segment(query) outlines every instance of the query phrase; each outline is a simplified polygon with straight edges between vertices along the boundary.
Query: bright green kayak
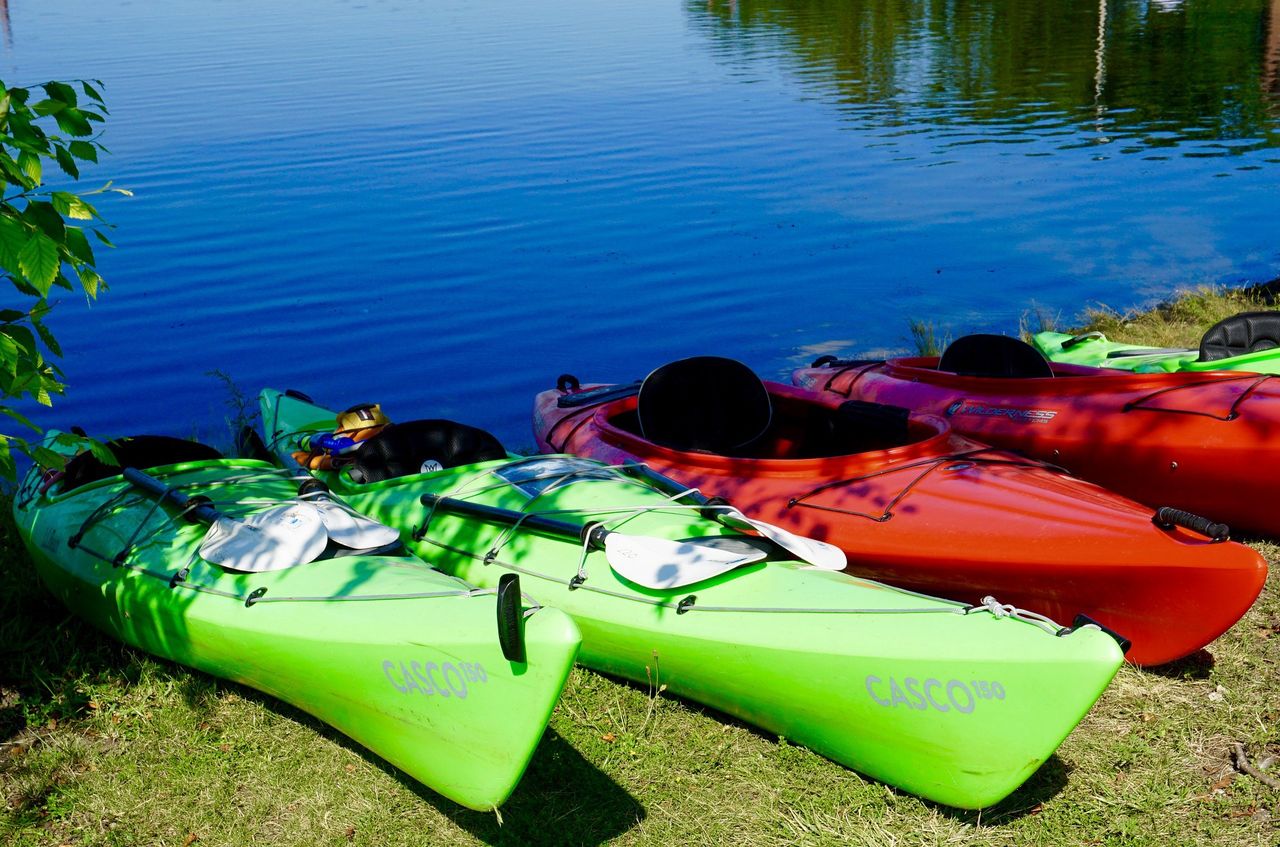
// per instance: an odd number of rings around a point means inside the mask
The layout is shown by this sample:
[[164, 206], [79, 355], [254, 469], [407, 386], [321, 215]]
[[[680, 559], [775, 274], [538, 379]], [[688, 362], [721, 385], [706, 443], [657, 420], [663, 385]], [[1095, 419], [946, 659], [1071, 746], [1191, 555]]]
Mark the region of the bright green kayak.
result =
[[[670, 564], [717, 538], [742, 548], [749, 539], [611, 466], [568, 456], [519, 457], [507, 455], [491, 436], [447, 421], [393, 424], [349, 454], [347, 467], [314, 472], [364, 514], [403, 529], [414, 550], [440, 568], [479, 585], [493, 585], [505, 573], [518, 572], [530, 593], [571, 613], [584, 633], [580, 662], [592, 669], [666, 687], [669, 692], [703, 703], [811, 748], [839, 763], [928, 799], [958, 807], [981, 808], [1001, 800], [1035, 772], [1100, 696], [1124, 657], [1116, 640], [1089, 624], [1069, 632], [996, 605], [970, 605], [919, 595], [836, 571], [816, 569], [777, 554], [705, 579], [682, 581], [674, 563], [668, 587], [646, 587], [615, 572], [636, 564], [583, 542], [581, 528], [599, 526], [633, 542], [638, 560], [648, 556], [643, 540], [682, 545], [671, 552]], [[335, 413], [299, 397], [268, 390], [260, 396], [267, 444], [282, 459], [335, 429]]]
[[[120, 463], [151, 467], [147, 474], [175, 491], [174, 500], [200, 494], [223, 514], [216, 530], [181, 518], [179, 508], [124, 480], [117, 467], [96, 464], [88, 454], [72, 459], [61, 479], [33, 469], [14, 498], [16, 522], [42, 580], [71, 610], [116, 638], [145, 651], [269, 693], [328, 723], [446, 797], [474, 809], [491, 809], [504, 801], [517, 783], [545, 729], [580, 645], [580, 634], [570, 617], [555, 609], [524, 610], [508, 584], [502, 598], [435, 570], [404, 550], [395, 534], [330, 502], [322, 510], [298, 501], [297, 482], [269, 463], [204, 457], [211, 449], [174, 439], [139, 437], [114, 446]], [[357, 551], [336, 543], [335, 539], [380, 543], [380, 549]], [[499, 634], [500, 611], [524, 630]], [[127, 458], [119, 451], [145, 445], [150, 459]], [[238, 567], [271, 569], [238, 573], [202, 557]], [[182, 510], [192, 515], [206, 511], [196, 499]], [[289, 547], [298, 538], [306, 549]]]
[[1053, 362], [1123, 370], [1142, 373], [1234, 370], [1261, 373], [1280, 373], [1280, 311], [1238, 313], [1207, 330], [1198, 349], [1160, 348], [1109, 341], [1101, 332], [1089, 332], [1077, 335], [1047, 331], [1034, 334], [1032, 345]]

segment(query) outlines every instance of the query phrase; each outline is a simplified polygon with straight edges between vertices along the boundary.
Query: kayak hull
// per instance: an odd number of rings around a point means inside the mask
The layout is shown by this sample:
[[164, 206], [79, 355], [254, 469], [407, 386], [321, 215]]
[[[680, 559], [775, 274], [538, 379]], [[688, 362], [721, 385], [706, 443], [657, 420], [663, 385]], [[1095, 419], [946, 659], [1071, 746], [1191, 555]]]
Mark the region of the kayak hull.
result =
[[[847, 551], [850, 572], [928, 593], [967, 599], [991, 593], [1010, 603], [1068, 622], [1083, 613], [1133, 640], [1129, 659], [1140, 664], [1163, 664], [1198, 650], [1230, 627], [1253, 604], [1266, 578], [1266, 563], [1256, 552], [1236, 543], [1216, 544], [1192, 532], [1157, 528], [1150, 509], [1050, 467], [989, 448], [951, 432], [940, 418], [916, 415], [917, 441], [897, 448], [815, 459], [747, 459], [673, 450], [646, 440], [634, 431], [635, 397], [620, 399], [597, 407], [561, 409], [559, 389], [540, 393], [535, 401], [534, 428], [540, 449], [589, 456], [615, 465], [639, 460], [686, 485], [725, 498], [751, 516], [836, 545]], [[841, 399], [767, 382], [775, 407], [819, 405], [834, 409]]]
[[1049, 360], [1060, 363], [1144, 373], [1233, 371], [1275, 374], [1280, 372], [1280, 350], [1274, 348], [1208, 361], [1199, 361], [1199, 350], [1156, 350], [1151, 347], [1110, 341], [1099, 333], [1091, 333], [1081, 336], [1045, 331], [1034, 335], [1030, 343]]
[[1058, 464], [1071, 472], [1152, 507], [1171, 506], [1229, 524], [1233, 530], [1280, 536], [1280, 514], [1271, 504], [1273, 481], [1280, 470], [1280, 453], [1273, 448], [1280, 438], [1280, 386], [1272, 376], [1229, 372], [1137, 374], [1059, 364], [1053, 365], [1054, 377], [1003, 379], [961, 376], [936, 370], [937, 359], [915, 358], [841, 366], [800, 369], [793, 374], [794, 383], [841, 398], [891, 403], [942, 416], [961, 434]]
[[[20, 491], [14, 508], [19, 529], [42, 581], [69, 609], [115, 638], [149, 653], [258, 689], [312, 714], [453, 801], [477, 810], [495, 808], [512, 792], [543, 733], [576, 654], [581, 635], [571, 620], [556, 609], [540, 609], [525, 622], [527, 662], [512, 663], [503, 656], [497, 637], [495, 597], [430, 568], [413, 556], [343, 556], [270, 573], [235, 574], [201, 561], [195, 553], [204, 527], [176, 522], [117, 476], [64, 494], [38, 494], [39, 477], [33, 472]], [[288, 500], [295, 486], [258, 461], [221, 460], [158, 468], [152, 472], [166, 483], [217, 492], [217, 500]], [[74, 549], [68, 543], [94, 511], [114, 499], [123, 505], [92, 521]], [[141, 538], [117, 564], [112, 561], [149, 513], [153, 514]], [[219, 480], [256, 473], [259, 480], [226, 487]], [[185, 565], [191, 568], [185, 578], [174, 579]]]
[[[419, 503], [425, 493], [523, 512], [552, 513], [563, 520], [607, 522], [620, 533], [680, 539], [733, 535], [727, 528], [600, 464], [556, 456], [498, 460], [360, 485], [343, 472], [316, 473], [363, 513], [405, 529], [415, 550], [442, 568], [477, 584], [490, 585], [503, 573], [519, 572], [529, 592], [572, 613], [583, 633], [582, 664], [700, 702], [789, 739], [870, 776], [940, 803], [967, 808], [990, 806], [1014, 790], [1046, 759], [1102, 692], [1123, 658], [1116, 640], [1089, 626], [1061, 638], [1030, 622], [894, 589], [881, 584], [773, 558], [690, 585], [659, 590], [641, 587], [616, 574], [600, 551], [584, 550], [580, 539], [483, 522]], [[299, 446], [300, 434], [330, 425], [331, 412], [269, 390], [263, 394], [264, 429], [281, 455]], [[575, 480], [533, 494], [508, 480], [531, 462], [567, 467]]]

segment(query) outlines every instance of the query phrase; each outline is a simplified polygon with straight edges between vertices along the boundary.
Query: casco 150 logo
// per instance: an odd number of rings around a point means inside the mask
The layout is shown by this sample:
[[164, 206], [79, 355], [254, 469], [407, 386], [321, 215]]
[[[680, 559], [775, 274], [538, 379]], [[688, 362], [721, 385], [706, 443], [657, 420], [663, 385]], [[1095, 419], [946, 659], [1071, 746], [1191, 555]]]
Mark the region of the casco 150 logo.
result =
[[886, 679], [871, 674], [865, 678], [866, 691], [874, 702], [883, 707], [894, 708], [901, 705], [914, 710], [934, 710], [942, 712], [972, 713], [980, 700], [1004, 700], [1006, 695], [1004, 686], [998, 681], [977, 680], [966, 683], [957, 679], [943, 681], [936, 678], [918, 679], [914, 677], [906, 677], [900, 682], [891, 676]]

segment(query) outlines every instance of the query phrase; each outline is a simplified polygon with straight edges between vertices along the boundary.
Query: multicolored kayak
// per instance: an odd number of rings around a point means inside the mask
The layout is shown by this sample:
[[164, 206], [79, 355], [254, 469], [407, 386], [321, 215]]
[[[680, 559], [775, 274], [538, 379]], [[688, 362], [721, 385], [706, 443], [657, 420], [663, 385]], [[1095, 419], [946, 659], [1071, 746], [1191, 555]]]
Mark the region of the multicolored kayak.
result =
[[[1120, 644], [1093, 624], [1067, 629], [990, 600], [963, 604], [915, 594], [793, 560], [767, 539], [737, 532], [726, 513], [679, 502], [646, 483], [642, 470], [624, 470], [569, 456], [511, 457], [489, 434], [444, 420], [392, 424], [339, 457], [335, 467], [314, 472], [362, 513], [403, 528], [412, 548], [449, 572], [484, 586], [518, 572], [531, 593], [572, 613], [584, 633], [581, 663], [600, 671], [657, 686], [775, 732], [872, 777], [940, 803], [967, 808], [990, 806], [1017, 788], [1049, 756], [1100, 695], [1123, 659]], [[345, 444], [334, 431], [336, 414], [303, 398], [268, 390], [261, 396], [264, 431], [271, 449], [285, 462], [321, 443]]]
[[1232, 372], [1138, 374], [1050, 363], [1027, 344], [1005, 336], [979, 335], [956, 339], [942, 358], [908, 358], [885, 361], [843, 361], [823, 359], [792, 374], [795, 384], [847, 399], [890, 403], [945, 417], [953, 429], [965, 435], [1047, 461], [1148, 505], [1173, 507], [1230, 524], [1233, 529], [1280, 536], [1280, 512], [1271, 501], [1280, 462], [1280, 385], [1272, 375]]
[[1100, 331], [1074, 335], [1047, 331], [1034, 334], [1031, 344], [1047, 358], [1055, 362], [1149, 373], [1188, 371], [1193, 372], [1228, 370], [1264, 373], [1280, 373], [1280, 311], [1258, 311], [1238, 314], [1216, 324], [1205, 333], [1198, 349], [1158, 348], [1109, 341]]
[[[1160, 664], [1196, 651], [1225, 631], [1252, 605], [1266, 577], [1263, 557], [1243, 545], [1215, 540], [1172, 522], [1153, 522], [1153, 510], [1040, 462], [1000, 451], [955, 434], [940, 416], [907, 413], [906, 409], [856, 402], [760, 380], [732, 360], [701, 357], [661, 367], [640, 386], [577, 388], [576, 380], [563, 377], [559, 388], [540, 393], [535, 401], [534, 430], [540, 449], [586, 456], [614, 464], [641, 461], [686, 485], [726, 499], [749, 515], [839, 546], [848, 553], [850, 572], [933, 594], [969, 599], [988, 591], [1011, 603], [1066, 621], [1082, 613], [1132, 640], [1129, 659], [1139, 664]], [[760, 436], [736, 446], [742, 433], [723, 433], [745, 420]]]
[[[42, 580], [71, 610], [123, 642], [160, 656], [263, 691], [318, 717], [451, 800], [481, 811], [501, 805], [516, 785], [545, 729], [582, 639], [574, 621], [557, 609], [522, 606], [518, 582], [481, 589], [437, 571], [404, 550], [396, 533], [316, 491], [299, 500], [297, 480], [264, 461], [223, 459], [204, 445], [152, 435], [109, 443], [121, 467], [100, 462], [88, 453], [70, 459], [64, 473], [48, 474], [36, 467], [27, 475], [15, 497], [15, 520]], [[45, 444], [62, 451], [55, 434]]]

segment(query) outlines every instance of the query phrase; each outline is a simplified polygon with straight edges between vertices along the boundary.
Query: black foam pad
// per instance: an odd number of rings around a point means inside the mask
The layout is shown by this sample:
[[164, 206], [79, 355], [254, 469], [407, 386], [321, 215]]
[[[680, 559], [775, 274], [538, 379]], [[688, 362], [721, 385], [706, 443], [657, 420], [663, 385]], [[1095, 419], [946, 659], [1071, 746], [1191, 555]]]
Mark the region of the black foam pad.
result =
[[1045, 357], [1032, 346], [1018, 339], [1006, 336], [989, 334], [973, 334], [956, 339], [947, 348], [939, 361], [938, 370], [966, 376], [1001, 378], [1029, 378], [1052, 377], [1054, 373]]
[[350, 475], [358, 481], [368, 483], [420, 473], [425, 462], [434, 461], [446, 468], [506, 458], [507, 452], [494, 436], [484, 430], [447, 420], [431, 419], [389, 425], [377, 435], [365, 441], [355, 453]]
[[1280, 347], [1280, 311], [1257, 311], [1238, 314], [1220, 321], [1209, 329], [1202, 338], [1198, 361], [1210, 362], [1254, 352]]
[[195, 461], [214, 460], [223, 458], [222, 454], [213, 448], [198, 442], [161, 435], [139, 435], [109, 441], [105, 445], [116, 458], [117, 464], [105, 464], [87, 450], [69, 460], [64, 471], [63, 490], [70, 490], [95, 481], [120, 474], [123, 467], [131, 467], [143, 470], [164, 465]]
[[689, 358], [667, 364], [650, 373], [642, 383], [637, 400], [637, 412], [642, 435], [652, 442], [678, 450], [696, 450], [727, 455], [760, 438], [768, 428], [772, 418], [772, 406], [768, 392], [759, 377], [744, 364], [727, 358], [706, 356]]

